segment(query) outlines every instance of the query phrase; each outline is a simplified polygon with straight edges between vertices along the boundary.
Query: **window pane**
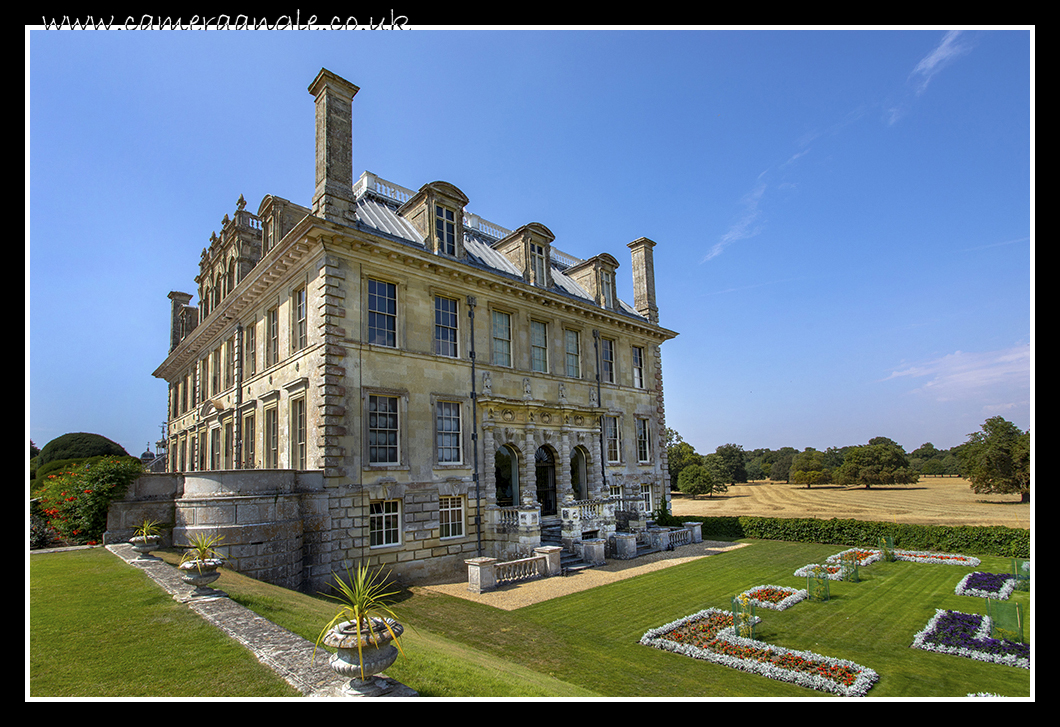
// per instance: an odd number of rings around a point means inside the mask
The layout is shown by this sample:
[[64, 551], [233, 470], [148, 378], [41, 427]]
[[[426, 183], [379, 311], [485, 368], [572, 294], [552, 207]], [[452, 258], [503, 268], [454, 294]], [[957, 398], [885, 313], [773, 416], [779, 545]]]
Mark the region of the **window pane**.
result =
[[578, 332], [567, 330], [565, 334], [566, 373], [568, 377], [580, 378], [580, 345]]
[[440, 538], [456, 537], [463, 535], [463, 502], [461, 497], [440, 497], [439, 506]]
[[609, 383], [615, 383], [614, 353], [614, 342], [608, 339], [601, 339], [602, 361], [602, 380]]
[[437, 402], [436, 407], [436, 439], [437, 459], [438, 463], [457, 463], [462, 462], [460, 406], [459, 402]]
[[493, 333], [492, 360], [495, 365], [511, 366], [511, 322], [509, 314], [501, 312], [493, 311], [492, 315]]
[[453, 357], [458, 356], [457, 341], [457, 300], [441, 297], [435, 297], [435, 354]]
[[370, 395], [368, 403], [368, 462], [374, 464], [394, 464], [399, 462], [398, 438], [398, 402], [397, 397], [389, 397]]
[[368, 343], [392, 347], [396, 347], [396, 285], [369, 279], [368, 284]]
[[371, 546], [400, 544], [400, 501], [395, 500], [371, 502], [369, 506], [369, 529]]
[[536, 372], [547, 372], [548, 368], [547, 363], [547, 326], [544, 322], [531, 321], [531, 358], [532, 370]]

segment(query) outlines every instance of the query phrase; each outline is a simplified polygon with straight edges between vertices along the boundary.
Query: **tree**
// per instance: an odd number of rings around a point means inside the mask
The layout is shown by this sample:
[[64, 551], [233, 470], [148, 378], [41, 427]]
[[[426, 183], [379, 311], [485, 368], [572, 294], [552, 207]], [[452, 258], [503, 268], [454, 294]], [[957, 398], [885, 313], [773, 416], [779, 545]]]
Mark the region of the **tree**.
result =
[[717, 457], [717, 464], [719, 479], [725, 483], [734, 484], [741, 482], [747, 482], [748, 478], [745, 453], [741, 445], [729, 443], [718, 447], [714, 453]]
[[97, 434], [79, 432], [65, 434], [51, 441], [42, 448], [38, 457], [38, 465], [43, 465], [53, 460], [83, 458], [93, 457], [103, 455], [130, 456], [121, 446], [104, 436]]
[[670, 477], [671, 487], [678, 483], [680, 475], [685, 467], [695, 464], [701, 464], [702, 458], [689, 443], [685, 442], [677, 434], [676, 441], [667, 448], [668, 469]]
[[708, 494], [711, 498], [715, 492], [723, 492], [727, 491], [727, 486], [722, 480], [718, 479], [715, 469], [717, 462], [711, 459], [716, 456], [712, 454], [703, 458], [704, 462], [700, 464], [692, 464], [685, 467], [678, 478], [678, 487], [680, 491], [695, 498], [701, 494]]
[[711, 492], [711, 496], [716, 493], [722, 493], [727, 492], [728, 488], [729, 465], [725, 460], [723, 456], [715, 452], [702, 457], [703, 466], [709, 470], [713, 478], [714, 483]]
[[818, 451], [808, 446], [804, 451], [797, 454], [793, 457], [789, 473], [790, 480], [797, 484], [805, 484], [808, 489], [814, 484], [824, 484], [831, 481], [831, 469], [825, 465], [825, 453]]
[[1012, 423], [999, 416], [988, 418], [981, 427], [981, 431], [970, 434], [968, 440], [961, 448], [959, 457], [961, 475], [970, 481], [972, 490], [976, 493], [1020, 493], [1022, 502], [1030, 502], [1030, 431], [1024, 432]]
[[798, 452], [794, 447], [783, 447], [777, 452], [770, 470], [770, 479], [776, 481], [782, 480], [786, 482], [790, 481], [789, 476], [792, 460]]
[[679, 490], [694, 499], [700, 495], [712, 493], [714, 484], [713, 476], [708, 468], [701, 464], [692, 464], [683, 468], [679, 476], [677, 484]]
[[843, 464], [834, 472], [833, 481], [840, 485], [863, 484], [868, 490], [872, 485], [889, 484], [911, 484], [918, 481], [920, 475], [910, 467], [906, 454], [900, 445], [885, 437], [876, 437], [865, 445], [850, 448], [846, 453]]

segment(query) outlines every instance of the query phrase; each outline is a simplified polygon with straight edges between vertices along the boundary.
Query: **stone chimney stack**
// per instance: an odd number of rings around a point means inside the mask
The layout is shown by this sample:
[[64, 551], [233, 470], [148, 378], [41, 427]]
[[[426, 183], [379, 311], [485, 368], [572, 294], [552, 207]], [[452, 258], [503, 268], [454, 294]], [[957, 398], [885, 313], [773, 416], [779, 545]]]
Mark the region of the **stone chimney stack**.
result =
[[191, 295], [186, 293], [175, 291], [171, 291], [168, 296], [172, 300], [171, 309], [171, 338], [169, 351], [172, 352], [183, 338], [186, 333], [184, 324], [182, 320], [184, 310], [192, 299]]
[[647, 238], [643, 237], [628, 244], [631, 250], [632, 260], [634, 292], [634, 307], [638, 313], [653, 323], [658, 323], [658, 309], [656, 303], [653, 258], [653, 249], [656, 243]]
[[355, 214], [353, 194], [352, 121], [352, 100], [360, 88], [325, 69], [321, 70], [308, 89], [316, 101], [315, 120], [316, 136], [315, 151], [316, 177], [312, 208], [314, 215], [339, 224], [350, 224], [355, 221]]

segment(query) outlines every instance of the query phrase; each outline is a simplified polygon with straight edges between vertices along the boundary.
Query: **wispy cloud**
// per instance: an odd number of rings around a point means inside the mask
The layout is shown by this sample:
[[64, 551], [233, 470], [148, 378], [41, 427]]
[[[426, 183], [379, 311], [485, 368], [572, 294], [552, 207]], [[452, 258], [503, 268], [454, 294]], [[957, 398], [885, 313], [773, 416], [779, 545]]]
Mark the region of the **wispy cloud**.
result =
[[923, 58], [919, 62], [910, 74], [910, 79], [914, 82], [917, 95], [923, 94], [931, 80], [947, 65], [953, 60], [970, 50], [970, 45], [960, 42], [962, 31], [956, 30], [947, 31], [938, 46]]
[[[704, 263], [721, 255], [729, 245], [739, 240], [747, 239], [760, 233], [764, 227], [761, 203], [767, 188], [762, 172], [755, 186], [743, 197], [743, 213], [713, 245], [700, 262]], [[936, 47], [919, 61], [909, 75], [909, 80], [913, 82], [916, 95], [922, 94], [936, 75], [953, 60], [969, 51], [972, 47], [964, 38], [960, 29], [946, 32]], [[858, 121], [873, 110], [880, 110], [881, 104], [863, 103], [829, 126], [806, 133], [796, 141], [797, 151], [772, 169], [782, 173], [810, 152], [809, 145], [819, 139], [840, 134], [845, 129]], [[908, 110], [909, 103], [901, 102], [884, 108], [887, 124], [892, 125], [898, 122]], [[794, 185], [790, 182], [785, 182], [789, 187]]]
[[1029, 236], [1015, 239], [981, 245], [962, 249], [961, 252], [966, 252], [990, 248], [1009, 245], [1026, 242], [1030, 240]]
[[[971, 50], [971, 44], [966, 42], [961, 30], [950, 30], [945, 33], [937, 46], [919, 61], [907, 78], [913, 84], [915, 96], [923, 94], [934, 77], [955, 59]], [[904, 117], [912, 105], [908, 98], [885, 108], [886, 121], [887, 125], [893, 125]]]
[[727, 246], [738, 240], [746, 239], [757, 235], [762, 228], [760, 203], [767, 187], [763, 178], [764, 172], [758, 179], [755, 185], [742, 199], [743, 211], [740, 216], [711, 248], [701, 262], [706, 262], [720, 255]]
[[[983, 401], [984, 406], [1004, 406], [1015, 397], [1021, 399], [1029, 394], [1031, 363], [1030, 344], [1021, 344], [1011, 348], [994, 351], [973, 353], [958, 351], [933, 360], [907, 366], [891, 373], [884, 381], [902, 378], [927, 380], [912, 392], [927, 395], [938, 401], [950, 401], [977, 398]], [[1000, 400], [1008, 400], [1001, 405]]]

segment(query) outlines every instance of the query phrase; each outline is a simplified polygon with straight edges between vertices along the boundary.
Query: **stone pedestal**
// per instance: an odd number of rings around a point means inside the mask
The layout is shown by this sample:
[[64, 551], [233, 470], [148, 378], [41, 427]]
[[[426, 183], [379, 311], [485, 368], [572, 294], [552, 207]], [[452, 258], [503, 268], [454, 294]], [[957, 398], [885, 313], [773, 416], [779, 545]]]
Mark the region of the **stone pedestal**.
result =
[[559, 546], [543, 546], [534, 549], [535, 554], [544, 555], [546, 561], [545, 576], [548, 577], [559, 575], [561, 571], [561, 555], [563, 548]]
[[612, 557], [619, 560], [635, 559], [637, 552], [637, 538], [635, 533], [613, 533], [614, 545]]
[[582, 541], [581, 545], [582, 549], [582, 559], [587, 563], [594, 565], [602, 565], [606, 563], [605, 552], [605, 545], [606, 541], [603, 539], [588, 539]]
[[477, 557], [465, 561], [468, 567], [468, 590], [474, 593], [481, 593], [493, 590], [497, 585], [495, 569], [496, 559], [488, 557]]

